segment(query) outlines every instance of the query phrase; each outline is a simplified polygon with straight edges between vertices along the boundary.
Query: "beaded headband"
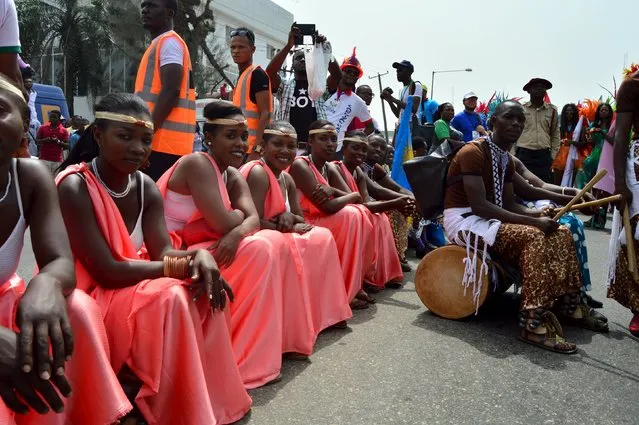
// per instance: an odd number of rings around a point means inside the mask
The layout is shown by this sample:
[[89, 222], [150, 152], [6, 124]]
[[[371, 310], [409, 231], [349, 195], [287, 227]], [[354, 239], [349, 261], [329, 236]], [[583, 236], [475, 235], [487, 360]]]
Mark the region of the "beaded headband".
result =
[[0, 89], [4, 89], [14, 94], [19, 97], [22, 101], [22, 102], [26, 103], [26, 100], [21, 90], [11, 83], [3, 79], [0, 79]]
[[353, 142], [367, 143], [367, 139], [364, 139], [356, 137], [346, 137], [342, 140], [344, 141]]
[[220, 118], [216, 119], [208, 120], [205, 122], [208, 124], [229, 125], [234, 125], [247, 124], [247, 120], [239, 120], [224, 118]]
[[95, 113], [95, 118], [98, 119], [105, 119], [105, 120], [121, 122], [139, 125], [143, 126], [152, 130], [155, 128], [153, 122], [149, 121], [142, 120], [128, 115], [116, 113], [106, 112], [101, 111]]
[[297, 133], [293, 132], [286, 132], [278, 130], [270, 129], [265, 129], [263, 133], [266, 134], [270, 134], [284, 136], [290, 137], [296, 139], [297, 139]]
[[337, 131], [333, 129], [315, 129], [309, 131], [309, 135], [318, 134], [323, 134], [328, 133], [332, 134], [337, 135]]

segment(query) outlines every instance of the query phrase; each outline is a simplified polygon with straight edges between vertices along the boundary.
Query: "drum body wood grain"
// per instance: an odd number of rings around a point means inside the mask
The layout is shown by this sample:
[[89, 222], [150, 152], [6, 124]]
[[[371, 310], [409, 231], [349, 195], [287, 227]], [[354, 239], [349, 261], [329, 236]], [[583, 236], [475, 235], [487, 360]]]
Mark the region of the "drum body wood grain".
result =
[[[462, 283], [464, 275], [465, 266], [463, 261], [466, 256], [466, 249], [456, 245], [448, 245], [432, 251], [422, 259], [415, 273], [415, 284], [416, 290], [423, 304], [432, 312], [447, 319], [461, 319], [474, 314], [476, 310], [472, 292], [472, 285], [465, 291]], [[491, 293], [493, 285], [490, 281], [489, 276], [483, 275], [482, 279], [481, 292], [479, 298], [480, 307]], [[479, 269], [482, 261], [478, 257], [476, 273], [479, 277]]]

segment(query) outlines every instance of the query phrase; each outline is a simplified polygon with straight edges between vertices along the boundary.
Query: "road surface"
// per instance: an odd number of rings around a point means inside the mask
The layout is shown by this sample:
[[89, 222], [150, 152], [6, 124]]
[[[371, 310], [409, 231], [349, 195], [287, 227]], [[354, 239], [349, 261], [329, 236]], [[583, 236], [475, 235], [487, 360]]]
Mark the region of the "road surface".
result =
[[[527, 345], [518, 340], [517, 301], [509, 292], [488, 311], [465, 321], [449, 321], [437, 317], [427, 311], [415, 293], [412, 273], [407, 275], [405, 288], [376, 295], [378, 302], [370, 309], [355, 313], [348, 330], [331, 330], [320, 335], [314, 353], [308, 361], [284, 361], [283, 380], [279, 383], [249, 392], [255, 403], [250, 413], [240, 424], [270, 425], [471, 424], [639, 424], [639, 341], [628, 333], [627, 326], [632, 314], [613, 301], [605, 299], [605, 271], [609, 232], [588, 230], [587, 237], [595, 298], [605, 301], [603, 312], [610, 319], [610, 334], [600, 334], [569, 327], [564, 328], [567, 338], [579, 344], [579, 353], [571, 356], [556, 354]], [[34, 264], [28, 239], [19, 271], [25, 276], [31, 276]], [[418, 260], [412, 259], [414, 268]]]

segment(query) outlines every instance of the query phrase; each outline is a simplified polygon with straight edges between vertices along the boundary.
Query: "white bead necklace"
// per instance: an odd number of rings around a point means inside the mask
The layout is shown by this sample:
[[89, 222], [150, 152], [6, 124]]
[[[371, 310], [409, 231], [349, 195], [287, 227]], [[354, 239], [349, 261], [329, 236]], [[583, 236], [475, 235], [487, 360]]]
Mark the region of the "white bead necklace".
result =
[[12, 177], [11, 172], [9, 169], [8, 175], [8, 179], [4, 194], [0, 199], [0, 203], [2, 203], [6, 198], [9, 192], [10, 187], [12, 182]]
[[130, 174], [128, 177], [128, 182], [126, 188], [121, 192], [116, 192], [110, 189], [107, 185], [102, 179], [98, 171], [97, 165], [96, 158], [94, 158], [91, 163], [94, 173], [98, 180], [104, 187], [112, 198], [124, 198], [130, 192], [132, 179]]

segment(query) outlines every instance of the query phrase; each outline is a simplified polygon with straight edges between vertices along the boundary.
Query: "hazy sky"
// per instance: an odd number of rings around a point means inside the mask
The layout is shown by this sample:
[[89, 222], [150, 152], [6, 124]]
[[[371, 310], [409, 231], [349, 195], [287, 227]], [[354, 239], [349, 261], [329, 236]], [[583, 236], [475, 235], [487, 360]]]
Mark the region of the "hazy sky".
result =
[[272, 0], [294, 14], [297, 23], [313, 23], [331, 41], [335, 55], [340, 62], [355, 46], [366, 75], [359, 82], [372, 85], [376, 96], [371, 107], [374, 116], [381, 121], [382, 113], [377, 82], [367, 78], [377, 72], [391, 71], [382, 79], [383, 87], [390, 86], [397, 92], [401, 87], [391, 66], [394, 61], [409, 58], [416, 68], [414, 79], [422, 81], [430, 88], [432, 70], [472, 68], [473, 72], [435, 75], [434, 98], [439, 101], [453, 101], [458, 112], [464, 92], [472, 90], [485, 102], [495, 90], [504, 91], [512, 96], [528, 96], [521, 88], [533, 76], [548, 78], [555, 86], [549, 93], [553, 103], [561, 108], [566, 103], [607, 94], [598, 84], [613, 90], [613, 76], [620, 80], [626, 53], [628, 62], [639, 62], [639, 0], [488, 0], [480, 1], [458, 0], [431, 1], [423, 0], [322, 0]]

